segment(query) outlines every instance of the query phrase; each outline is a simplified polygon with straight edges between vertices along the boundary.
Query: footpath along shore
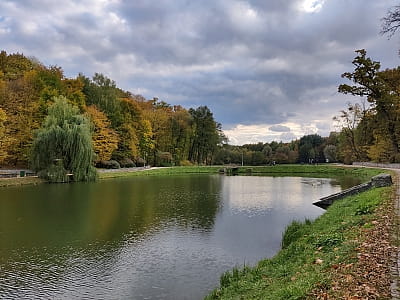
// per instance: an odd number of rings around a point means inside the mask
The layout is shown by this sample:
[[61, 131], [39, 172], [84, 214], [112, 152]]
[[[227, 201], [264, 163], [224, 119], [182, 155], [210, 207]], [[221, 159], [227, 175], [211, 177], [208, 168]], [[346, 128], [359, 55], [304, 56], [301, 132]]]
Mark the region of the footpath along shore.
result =
[[356, 162], [352, 165], [372, 168], [377, 168], [390, 170], [396, 173], [395, 177], [393, 181], [396, 189], [396, 196], [394, 206], [394, 211], [397, 218], [395, 223], [398, 227], [393, 230], [394, 238], [394, 243], [398, 248], [394, 255], [393, 260], [392, 272], [393, 280], [391, 285], [391, 289], [392, 299], [400, 300], [400, 236], [400, 222], [399, 224], [400, 216], [400, 164], [396, 163], [389, 164], [366, 162]]

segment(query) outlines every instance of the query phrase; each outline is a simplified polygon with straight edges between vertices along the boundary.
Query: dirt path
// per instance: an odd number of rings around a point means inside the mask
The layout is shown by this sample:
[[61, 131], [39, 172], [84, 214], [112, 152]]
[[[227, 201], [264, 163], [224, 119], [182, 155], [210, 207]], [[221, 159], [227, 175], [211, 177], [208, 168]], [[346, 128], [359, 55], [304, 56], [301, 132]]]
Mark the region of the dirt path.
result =
[[[395, 242], [395, 246], [399, 246], [400, 236], [399, 220], [400, 216], [400, 169], [389, 169], [396, 172], [396, 176], [393, 180], [396, 187], [396, 191], [395, 208], [394, 206], [396, 217], [397, 217], [395, 223], [397, 225], [394, 231], [394, 236], [393, 238]], [[395, 253], [393, 260], [392, 272], [393, 280], [391, 285], [391, 289], [392, 299], [400, 299], [400, 290], [399, 292], [400, 284], [400, 254], [399, 249]]]
[[398, 248], [393, 257], [393, 264], [391, 270], [392, 276], [391, 291], [392, 299], [400, 300], [400, 237], [400, 176], [400, 164], [390, 164], [368, 163], [355, 163], [354, 166], [360, 166], [370, 168], [380, 168], [393, 171], [396, 173], [393, 182], [396, 188], [396, 193], [394, 207], [394, 212], [396, 217], [395, 222], [395, 227], [393, 231], [393, 238], [394, 246], [398, 247]]

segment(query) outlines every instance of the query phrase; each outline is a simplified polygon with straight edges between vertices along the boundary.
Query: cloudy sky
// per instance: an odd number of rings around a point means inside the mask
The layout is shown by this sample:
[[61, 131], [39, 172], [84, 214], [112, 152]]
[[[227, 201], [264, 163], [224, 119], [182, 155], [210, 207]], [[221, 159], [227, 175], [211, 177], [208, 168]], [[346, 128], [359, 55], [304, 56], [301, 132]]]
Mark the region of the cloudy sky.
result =
[[325, 136], [335, 128], [331, 118], [350, 101], [357, 100], [337, 93], [337, 85], [345, 82], [339, 74], [352, 70], [351, 62], [355, 55], [354, 50], [364, 48], [373, 59], [381, 62], [384, 68], [399, 66], [400, 34], [390, 40], [379, 35], [381, 20], [389, 9], [400, 2], [388, 0], [158, 0], [0, 0], [0, 48], [10, 53], [18, 52], [35, 57], [46, 65], [57, 65], [63, 68], [67, 77], [75, 77], [80, 72], [90, 77], [97, 71], [116, 81], [119, 87], [150, 99], [156, 97], [174, 105], [179, 104], [187, 108], [207, 105], [212, 111], [216, 120], [221, 123], [232, 144], [277, 141], [289, 141], [305, 134], [316, 133]]

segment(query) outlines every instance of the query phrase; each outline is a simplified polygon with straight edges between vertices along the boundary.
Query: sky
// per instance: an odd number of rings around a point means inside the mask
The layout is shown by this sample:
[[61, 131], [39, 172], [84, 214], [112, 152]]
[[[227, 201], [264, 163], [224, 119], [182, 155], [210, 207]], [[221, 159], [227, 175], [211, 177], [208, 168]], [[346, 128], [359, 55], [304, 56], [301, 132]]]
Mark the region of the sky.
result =
[[393, 68], [399, 65], [400, 32], [391, 39], [379, 34], [383, 18], [389, 9], [400, 3], [390, 0], [161, 0], [154, 1], [145, 0], [0, 0], [0, 49], [12, 53], [18, 52], [37, 59], [48, 66], [53, 65], [62, 66], [66, 77], [76, 77], [80, 72], [91, 78], [97, 71], [116, 81], [118, 87], [150, 99], [156, 97], [172, 105], [181, 105], [187, 108], [207, 105], [229, 139], [229, 143], [237, 145], [248, 143], [279, 141], [287, 142], [307, 134], [326, 136], [337, 127], [332, 119], [349, 102], [353, 103], [361, 99], [337, 93], [337, 85], [348, 82], [339, 75], [353, 69], [352, 62], [356, 49], [366, 49], [369, 57], [382, 63], [382, 68]]

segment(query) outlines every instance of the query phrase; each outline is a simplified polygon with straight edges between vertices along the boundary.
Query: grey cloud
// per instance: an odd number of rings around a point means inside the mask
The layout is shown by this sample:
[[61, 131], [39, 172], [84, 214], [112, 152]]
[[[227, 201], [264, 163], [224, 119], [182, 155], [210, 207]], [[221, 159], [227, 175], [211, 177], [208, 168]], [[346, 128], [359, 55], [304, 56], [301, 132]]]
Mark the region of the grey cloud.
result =
[[[107, 2], [91, 1], [64, 1], [62, 9], [58, 2], [48, 0], [28, 1], [0, 1], [0, 43], [7, 52], [22, 52], [29, 56], [35, 56], [46, 64], [56, 64], [62, 66], [68, 76], [76, 76], [80, 71], [89, 77], [95, 72], [102, 72], [110, 76], [123, 88], [129, 90], [145, 90], [144, 96], [150, 98], [157, 96], [172, 104], [180, 104], [186, 107], [208, 105], [221, 124], [276, 124], [292, 121], [303, 123], [324, 119], [328, 124], [332, 116], [349, 100], [337, 95], [337, 87], [342, 81], [339, 74], [352, 69], [351, 61], [355, 55], [354, 50], [365, 47], [374, 59], [384, 61], [384, 66], [391, 67], [398, 63], [397, 50], [399, 46], [398, 39], [389, 41], [379, 35], [380, 19], [398, 1], [350, 0], [327, 0], [319, 13], [303, 14], [297, 9], [302, 0], [256, 0], [242, 1], [220, 0], [188, 1], [184, 0], [136, 1], [113, 1]], [[35, 23], [38, 29], [29, 32], [24, 27], [26, 22]], [[96, 7], [78, 10], [85, 2]], [[6, 26], [10, 31], [3, 30]]]
[[275, 125], [268, 128], [272, 131], [279, 132], [290, 132], [290, 128], [286, 126], [280, 125]]
[[280, 140], [284, 142], [289, 142], [296, 139], [297, 138], [295, 134], [290, 132], [286, 133], [282, 133], [280, 136]]

